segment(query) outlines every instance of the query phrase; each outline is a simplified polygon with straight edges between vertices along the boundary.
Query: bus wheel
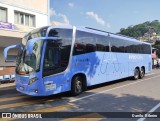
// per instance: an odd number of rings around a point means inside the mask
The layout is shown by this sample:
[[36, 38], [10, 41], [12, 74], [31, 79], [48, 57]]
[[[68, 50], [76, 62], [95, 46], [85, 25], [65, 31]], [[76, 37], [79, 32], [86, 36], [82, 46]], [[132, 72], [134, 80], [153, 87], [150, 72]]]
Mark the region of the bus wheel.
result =
[[82, 93], [82, 88], [83, 90], [82, 84], [83, 86], [82, 82], [82, 78], [79, 76], [75, 76], [72, 81], [72, 85], [71, 92], [73, 96], [80, 95], [78, 94]]
[[139, 78], [139, 70], [136, 68], [135, 67], [133, 79], [136, 80]]
[[144, 77], [145, 73], [143, 68], [142, 67], [139, 75], [139, 78], [142, 79]]

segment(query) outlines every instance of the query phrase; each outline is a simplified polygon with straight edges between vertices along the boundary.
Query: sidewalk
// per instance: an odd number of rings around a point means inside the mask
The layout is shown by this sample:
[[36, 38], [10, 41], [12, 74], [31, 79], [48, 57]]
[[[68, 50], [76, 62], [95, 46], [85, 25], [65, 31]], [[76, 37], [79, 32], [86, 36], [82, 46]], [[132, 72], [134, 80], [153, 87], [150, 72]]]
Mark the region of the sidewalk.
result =
[[15, 82], [11, 83], [8, 83], [0, 84], [0, 89], [3, 88], [10, 87], [14, 87], [15, 86]]

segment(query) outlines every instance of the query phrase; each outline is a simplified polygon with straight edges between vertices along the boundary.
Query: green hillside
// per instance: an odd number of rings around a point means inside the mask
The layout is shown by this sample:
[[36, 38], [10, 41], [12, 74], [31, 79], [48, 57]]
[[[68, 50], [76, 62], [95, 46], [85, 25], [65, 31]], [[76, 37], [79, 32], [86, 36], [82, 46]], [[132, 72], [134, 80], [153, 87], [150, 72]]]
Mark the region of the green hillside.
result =
[[145, 33], [151, 33], [155, 32], [156, 34], [160, 35], [160, 22], [157, 20], [155, 20], [151, 22], [148, 21], [141, 24], [140, 24], [133, 26], [129, 26], [129, 27], [125, 29], [126, 28], [121, 28], [119, 34], [126, 35], [131, 37], [135, 37], [136, 38], [144, 36]]

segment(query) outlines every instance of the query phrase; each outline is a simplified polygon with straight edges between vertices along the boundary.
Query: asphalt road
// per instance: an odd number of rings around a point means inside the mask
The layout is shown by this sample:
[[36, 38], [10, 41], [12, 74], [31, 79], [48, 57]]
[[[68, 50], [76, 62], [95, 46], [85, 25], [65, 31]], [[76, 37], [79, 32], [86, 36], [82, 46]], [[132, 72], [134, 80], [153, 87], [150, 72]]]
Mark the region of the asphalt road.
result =
[[[142, 79], [137, 80], [125, 79], [119, 80], [115, 82], [107, 83], [91, 87], [86, 91], [80, 95], [75, 97], [70, 96], [68, 92], [60, 94], [47, 97], [33, 97], [22, 94], [16, 91], [14, 86], [2, 88], [0, 86], [0, 112], [8, 112], [13, 114], [13, 112], [23, 112], [38, 113], [42, 114], [42, 117], [52, 117], [52, 118], [44, 119], [42, 120], [52, 120], [54, 116], [54, 120], [58, 120], [73, 121], [77, 120], [77, 121], [81, 120], [94, 121], [98, 120], [121, 121], [151, 121], [160, 120], [160, 118], [147, 118], [142, 116], [148, 112], [153, 112], [152, 115], [153, 116], [157, 114], [160, 115], [160, 69], [151, 71], [153, 72], [148, 74]], [[5, 120], [14, 120], [12, 119], [2, 119]], [[59, 113], [51, 113], [53, 112], [61, 112]], [[16, 118], [16, 120], [22, 120], [17, 118]]]

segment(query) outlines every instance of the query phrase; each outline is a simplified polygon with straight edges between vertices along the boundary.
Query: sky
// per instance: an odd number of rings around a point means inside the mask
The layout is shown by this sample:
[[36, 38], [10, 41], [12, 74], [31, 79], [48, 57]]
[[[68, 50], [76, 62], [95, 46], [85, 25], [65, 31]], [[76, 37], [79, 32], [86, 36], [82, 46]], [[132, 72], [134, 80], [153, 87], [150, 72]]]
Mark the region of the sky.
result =
[[160, 22], [160, 0], [50, 0], [50, 21], [55, 21], [77, 26], [80, 26], [89, 27], [106, 31], [115, 33], [119, 32], [121, 28], [127, 28], [128, 26], [132, 26], [138, 24], [148, 21], [159, 20]]

